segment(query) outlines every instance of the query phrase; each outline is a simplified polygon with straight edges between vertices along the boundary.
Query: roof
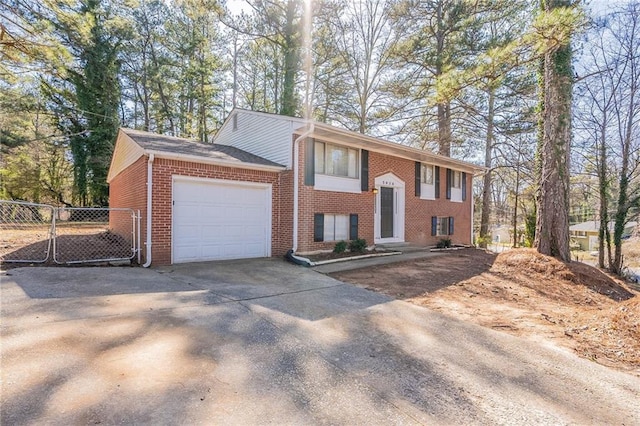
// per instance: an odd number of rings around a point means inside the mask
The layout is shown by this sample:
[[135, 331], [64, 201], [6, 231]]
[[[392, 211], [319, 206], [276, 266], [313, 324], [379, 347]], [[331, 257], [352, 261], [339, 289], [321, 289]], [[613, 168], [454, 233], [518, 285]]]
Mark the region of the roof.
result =
[[[587, 221], [570, 226], [570, 231], [598, 232], [599, 230], [599, 225], [600, 225], [599, 221]], [[633, 228], [633, 227], [637, 226], [637, 222], [633, 221], [625, 223], [625, 229]], [[610, 221], [608, 226], [610, 230], [613, 230], [615, 222], [614, 221]]]
[[120, 127], [107, 181], [112, 179], [143, 155], [153, 155], [159, 158], [171, 159], [220, 165], [228, 167], [274, 171], [285, 170], [284, 166], [232, 146], [207, 144], [187, 139]]
[[187, 139], [124, 128], [122, 129], [130, 138], [147, 151], [152, 151], [156, 153], [164, 152], [176, 154], [182, 154], [215, 159], [233, 162], [258, 164], [277, 167], [281, 167], [281, 165], [253, 154], [231, 146], [208, 144]]

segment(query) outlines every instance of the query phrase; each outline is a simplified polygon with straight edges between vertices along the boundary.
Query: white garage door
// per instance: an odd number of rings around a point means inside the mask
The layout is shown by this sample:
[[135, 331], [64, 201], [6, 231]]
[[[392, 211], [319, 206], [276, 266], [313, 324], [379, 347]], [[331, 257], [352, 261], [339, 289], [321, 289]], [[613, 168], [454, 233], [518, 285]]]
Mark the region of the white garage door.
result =
[[270, 257], [271, 225], [271, 185], [215, 180], [193, 179], [174, 177], [173, 188], [172, 254], [174, 263], [198, 261], [262, 257]]

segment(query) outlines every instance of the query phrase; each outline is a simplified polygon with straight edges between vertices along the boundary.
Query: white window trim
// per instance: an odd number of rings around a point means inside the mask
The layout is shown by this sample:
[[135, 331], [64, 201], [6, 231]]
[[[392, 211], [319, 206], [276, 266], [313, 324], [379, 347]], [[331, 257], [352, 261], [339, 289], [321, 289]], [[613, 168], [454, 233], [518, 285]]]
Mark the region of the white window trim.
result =
[[[462, 172], [455, 170], [451, 170], [451, 174], [450, 201], [452, 202], [459, 203], [463, 203], [462, 194]], [[458, 181], [458, 185], [456, 188], [455, 184], [457, 175], [459, 177]]]
[[[423, 163], [421, 164], [420, 181], [420, 199], [427, 200], [436, 200], [435, 193], [435, 165], [431, 164]], [[424, 182], [424, 167], [431, 167], [432, 171], [432, 182], [431, 184]]]
[[320, 174], [315, 174], [314, 190], [350, 193], [355, 193], [359, 194], [362, 192], [360, 179], [346, 178]]
[[457, 188], [451, 187], [451, 196], [450, 201], [452, 202], [461, 203], [463, 202], [462, 197], [462, 190], [461, 188]]
[[420, 199], [425, 200], [434, 200], [436, 199], [435, 194], [435, 185], [432, 185], [421, 183], [420, 194]]

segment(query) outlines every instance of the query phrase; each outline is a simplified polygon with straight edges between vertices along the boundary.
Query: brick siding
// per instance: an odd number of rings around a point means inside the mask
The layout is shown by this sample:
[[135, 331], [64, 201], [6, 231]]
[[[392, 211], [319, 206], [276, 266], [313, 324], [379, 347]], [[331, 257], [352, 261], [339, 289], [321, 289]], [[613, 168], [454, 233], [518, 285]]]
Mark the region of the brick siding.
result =
[[[463, 202], [453, 202], [446, 199], [446, 168], [440, 167], [440, 198], [435, 200], [424, 200], [415, 196], [415, 165], [414, 161], [373, 152], [369, 152], [369, 191], [355, 194], [316, 190], [304, 184], [304, 143], [299, 144], [299, 212], [298, 253], [333, 248], [335, 242], [313, 242], [314, 213], [335, 214], [358, 214], [358, 235], [370, 244], [374, 244], [374, 208], [375, 196], [371, 190], [374, 186], [375, 178], [390, 172], [405, 182], [405, 241], [422, 245], [434, 245], [441, 237], [431, 236], [431, 216], [453, 216], [455, 220], [454, 235], [450, 236], [454, 243], [471, 244], [471, 173], [467, 174], [467, 199]], [[272, 185], [272, 256], [282, 256], [292, 247], [293, 229], [293, 171], [270, 172], [218, 166], [214, 165], [156, 158], [153, 165], [153, 178], [152, 259], [154, 265], [165, 265], [171, 263], [172, 189], [172, 175], [250, 182], [268, 183]], [[140, 209], [142, 217], [141, 223], [142, 251], [144, 261], [146, 233], [146, 191], [147, 157], [143, 156], [113, 179], [110, 184], [110, 206]]]
[[[141, 214], [141, 230], [140, 234], [142, 241], [141, 245], [142, 255], [142, 263], [146, 261], [145, 257], [146, 249], [144, 244], [146, 236], [146, 197], [147, 187], [146, 183], [147, 169], [147, 157], [143, 156], [112, 179], [109, 185], [109, 206], [113, 208], [131, 208], [135, 210], [139, 210]], [[131, 224], [124, 225], [122, 221], [110, 221], [110, 228], [114, 232], [124, 236], [131, 231]]]
[[440, 198], [433, 200], [425, 200], [415, 196], [415, 165], [414, 161], [373, 152], [369, 152], [369, 191], [358, 194], [314, 190], [312, 186], [304, 186], [304, 143], [300, 143], [299, 161], [301, 166], [299, 176], [299, 227], [298, 252], [308, 252], [333, 248], [336, 242], [313, 242], [315, 213], [334, 214], [358, 214], [358, 236], [365, 239], [370, 246], [374, 243], [374, 210], [375, 196], [371, 190], [375, 185], [375, 178], [388, 173], [392, 173], [405, 182], [405, 241], [421, 245], [434, 245], [443, 237], [431, 235], [431, 216], [451, 216], [455, 218], [454, 234], [450, 236], [453, 243], [462, 244], [471, 244], [471, 200], [472, 176], [467, 172], [467, 196], [464, 202], [454, 202], [446, 199], [446, 167], [440, 167]]
[[[271, 246], [272, 256], [283, 256], [292, 245], [292, 204], [293, 194], [291, 171], [281, 173], [224, 167], [214, 165], [156, 158], [153, 164], [152, 231], [152, 265], [166, 265], [171, 263], [172, 207], [172, 175], [229, 180], [235, 181], [267, 183], [272, 185], [272, 241]], [[110, 206], [140, 209], [142, 214], [141, 227], [143, 258], [145, 253], [146, 227], [146, 197], [147, 165], [148, 158], [144, 155], [110, 182]]]

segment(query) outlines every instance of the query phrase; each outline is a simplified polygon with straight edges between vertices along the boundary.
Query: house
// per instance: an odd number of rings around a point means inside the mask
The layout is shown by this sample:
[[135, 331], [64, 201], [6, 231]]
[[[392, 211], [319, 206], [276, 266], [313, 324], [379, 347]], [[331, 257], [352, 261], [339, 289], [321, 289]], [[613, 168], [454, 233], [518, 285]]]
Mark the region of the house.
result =
[[508, 244], [512, 243], [512, 239], [513, 227], [508, 225], [502, 225], [491, 228], [491, 242], [496, 244], [503, 243]]
[[472, 244], [472, 177], [484, 169], [472, 164], [327, 125], [301, 119], [239, 109], [234, 109], [214, 139], [213, 145], [128, 129], [119, 129], [108, 178], [110, 186], [110, 206], [140, 209], [142, 213], [141, 231], [145, 264], [166, 264], [206, 260], [280, 256], [291, 250], [298, 254], [333, 248], [337, 241], [364, 238], [370, 244], [406, 242], [431, 246], [446, 237], [459, 244]]
[[[593, 251], [598, 250], [599, 240], [599, 236], [598, 238], [600, 222], [595, 220], [580, 223], [570, 226], [570, 237], [580, 248], [580, 250], [587, 251]], [[630, 221], [625, 226], [623, 234], [623, 237], [630, 236], [638, 224], [636, 221]], [[611, 221], [608, 226], [612, 235], [613, 233], [615, 223]]]

